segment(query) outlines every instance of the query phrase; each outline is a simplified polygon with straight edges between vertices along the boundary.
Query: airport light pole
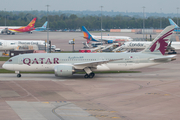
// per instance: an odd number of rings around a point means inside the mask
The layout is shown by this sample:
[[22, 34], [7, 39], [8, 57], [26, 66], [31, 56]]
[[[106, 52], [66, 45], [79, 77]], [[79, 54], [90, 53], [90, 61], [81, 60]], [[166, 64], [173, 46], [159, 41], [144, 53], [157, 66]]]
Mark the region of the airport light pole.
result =
[[102, 44], [102, 10], [103, 6], [99, 6], [101, 7], [101, 46]]
[[46, 5], [47, 9], [47, 46], [45, 47], [47, 47], [46, 51], [48, 54], [49, 50], [49, 45], [48, 47], [49, 41], [49, 26], [48, 13], [48, 7], [51, 5]]
[[178, 24], [178, 11], [179, 7], [177, 7], [177, 26]]
[[162, 29], [162, 8], [160, 8], [161, 17], [160, 18], [160, 29]]
[[6, 7], [5, 9], [5, 27], [6, 25]]
[[144, 15], [145, 7], [143, 5], [143, 41], [144, 39], [144, 32], [145, 26]]

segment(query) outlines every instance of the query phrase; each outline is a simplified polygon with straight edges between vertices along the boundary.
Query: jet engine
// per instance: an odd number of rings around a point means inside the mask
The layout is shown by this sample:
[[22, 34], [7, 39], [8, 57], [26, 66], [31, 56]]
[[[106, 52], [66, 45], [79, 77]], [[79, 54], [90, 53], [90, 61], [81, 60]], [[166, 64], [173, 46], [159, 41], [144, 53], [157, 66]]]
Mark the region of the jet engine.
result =
[[60, 76], [58, 77], [67, 76], [72, 76], [75, 71], [73, 67], [68, 65], [58, 65], [54, 67], [55, 76]]

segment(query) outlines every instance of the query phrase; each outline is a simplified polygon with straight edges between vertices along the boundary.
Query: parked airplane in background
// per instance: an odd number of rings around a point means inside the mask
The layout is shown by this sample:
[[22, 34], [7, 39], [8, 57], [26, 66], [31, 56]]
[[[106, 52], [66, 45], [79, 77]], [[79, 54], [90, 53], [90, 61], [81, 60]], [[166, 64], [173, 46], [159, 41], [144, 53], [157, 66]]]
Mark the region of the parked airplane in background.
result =
[[29, 45], [41, 45], [45, 46], [45, 41], [41, 40], [36, 40], [38, 41], [34, 40], [0, 40], [0, 51], [5, 51], [10, 50], [17, 49], [18, 46]]
[[[106, 43], [121, 42], [132, 41], [132, 38], [125, 36], [102, 36], [102, 41], [105, 41]], [[101, 36], [95, 36], [90, 34], [87, 29], [83, 26], [82, 25], [83, 35], [84, 33], [84, 38], [87, 39], [87, 43], [88, 43], [92, 40], [93, 41], [101, 42]]]
[[17, 32], [27, 32], [32, 33], [33, 30], [35, 30], [34, 26], [37, 18], [35, 18], [26, 26], [21, 26], [23, 27], [18, 26], [20, 27], [16, 26], [12, 27], [14, 26], [0, 26], [0, 28], [1, 30], [0, 29], [1, 33], [5, 33], [9, 35], [12, 34], [13, 35]]
[[16, 49], [18, 47], [17, 43], [16, 45], [15, 42], [10, 41], [6, 40], [0, 40], [0, 51], [4, 51]]
[[180, 28], [173, 20], [169, 18], [169, 21], [171, 25], [175, 25], [175, 27], [174, 31], [178, 33], [180, 32]]
[[21, 77], [20, 71], [52, 71], [54, 70], [56, 76], [70, 76], [74, 74], [75, 72], [80, 71], [85, 71], [86, 73], [84, 77], [87, 78], [93, 78], [95, 74], [94, 75], [94, 71], [115, 71], [128, 70], [146, 67], [174, 60], [175, 55], [163, 56], [168, 45], [168, 43], [173, 32], [174, 28], [174, 26], [168, 26], [154, 39], [152, 43], [141, 52], [133, 53], [46, 53], [26, 54], [18, 55], [9, 59], [9, 60], [4, 63], [2, 67], [5, 69], [15, 71], [16, 74], [17, 72], [17, 77]]
[[47, 25], [48, 21], [47, 21], [42, 25], [44, 26], [35, 28], [34, 32], [35, 31], [43, 31], [47, 29]]
[[[132, 51], [133, 50], [134, 51], [139, 50], [143, 50], [144, 49], [152, 43], [153, 42], [147, 41], [134, 41], [130, 42], [126, 42], [119, 47], [118, 46], [119, 50], [121, 49], [125, 49], [123, 50], [130, 51], [128, 50]], [[170, 42], [166, 50], [170, 55], [170, 53], [173, 54], [176, 54], [175, 50], [179, 50], [180, 48], [180, 42], [174, 41], [172, 42]], [[171, 53], [171, 52], [172, 50], [172, 53]]]

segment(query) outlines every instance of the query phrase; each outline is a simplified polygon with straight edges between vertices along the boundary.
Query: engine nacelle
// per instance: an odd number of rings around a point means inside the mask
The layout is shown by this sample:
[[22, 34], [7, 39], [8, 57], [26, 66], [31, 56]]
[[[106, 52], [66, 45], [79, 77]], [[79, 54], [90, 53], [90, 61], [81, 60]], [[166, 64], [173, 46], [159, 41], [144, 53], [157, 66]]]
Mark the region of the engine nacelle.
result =
[[66, 65], [56, 65], [54, 68], [55, 76], [60, 76], [58, 77], [63, 76], [72, 76], [74, 72], [74, 68], [72, 66]]
[[113, 40], [108, 40], [108, 44], [111, 43], [113, 43]]

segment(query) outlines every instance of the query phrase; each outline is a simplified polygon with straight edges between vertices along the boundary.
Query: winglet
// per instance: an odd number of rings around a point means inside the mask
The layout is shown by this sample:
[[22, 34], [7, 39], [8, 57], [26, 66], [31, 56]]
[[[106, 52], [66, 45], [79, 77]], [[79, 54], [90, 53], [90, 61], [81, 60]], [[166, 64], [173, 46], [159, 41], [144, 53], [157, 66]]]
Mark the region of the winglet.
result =
[[160, 54], [164, 55], [169, 42], [175, 26], [173, 25], [169, 26], [167, 26], [152, 42], [150, 45], [145, 48], [142, 52], [145, 53], [153, 53]]

